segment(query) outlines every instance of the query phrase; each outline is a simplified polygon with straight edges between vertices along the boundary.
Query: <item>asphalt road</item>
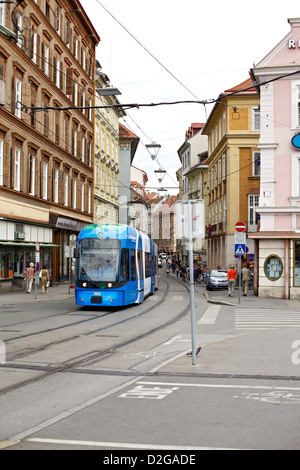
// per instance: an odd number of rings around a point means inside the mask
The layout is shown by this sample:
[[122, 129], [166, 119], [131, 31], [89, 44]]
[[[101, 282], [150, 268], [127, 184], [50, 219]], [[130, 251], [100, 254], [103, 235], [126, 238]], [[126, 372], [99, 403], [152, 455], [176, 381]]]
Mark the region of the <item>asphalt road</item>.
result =
[[[172, 320], [189, 305], [189, 294], [186, 287], [173, 278], [165, 279], [162, 273], [161, 289], [141, 306], [128, 308], [118, 312], [105, 312], [95, 309], [81, 309], [75, 306], [73, 296], [67, 294], [67, 287], [55, 287], [50, 295], [36, 301], [21, 294], [3, 297], [0, 309], [0, 339], [6, 347], [6, 365], [0, 367], [0, 448], [11, 450], [56, 450], [64, 449], [101, 450], [102, 459], [108, 456], [132, 455], [131, 467], [147, 463], [151, 465], [159, 462], [147, 462], [147, 456], [172, 451], [177, 455], [194, 454], [203, 449], [300, 449], [300, 303], [248, 297], [239, 305], [236, 298], [229, 300], [234, 304], [228, 306], [226, 292], [210, 292], [212, 303], [204, 297], [204, 287], [196, 287], [196, 342], [200, 349], [196, 366], [192, 366], [190, 317], [189, 312], [160, 330], [155, 328]], [[165, 291], [166, 281], [168, 285], [166, 300], [157, 306]], [[138, 316], [144, 309], [153, 306], [148, 313]], [[155, 329], [153, 334], [145, 336], [144, 332]], [[140, 340], [129, 341], [139, 335], [144, 335]], [[104, 355], [96, 356], [102, 349], [106, 351]], [[137, 450], [144, 450], [143, 459]]]

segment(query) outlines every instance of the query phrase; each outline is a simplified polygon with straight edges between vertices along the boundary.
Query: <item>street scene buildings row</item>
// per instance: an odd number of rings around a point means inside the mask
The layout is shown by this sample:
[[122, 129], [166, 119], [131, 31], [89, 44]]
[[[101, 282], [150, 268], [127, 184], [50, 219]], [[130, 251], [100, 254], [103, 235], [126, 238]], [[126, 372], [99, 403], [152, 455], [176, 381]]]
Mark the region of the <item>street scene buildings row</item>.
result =
[[255, 294], [262, 296], [291, 298], [300, 296], [300, 147], [297, 143], [300, 126], [300, 73], [299, 69], [300, 19], [289, 20], [291, 31], [259, 64], [251, 69], [249, 78], [242, 83], [221, 93], [205, 124], [192, 122], [174, 159], [179, 157], [181, 166], [177, 173], [180, 188], [179, 195], [166, 197], [146, 189], [147, 174], [133, 165], [140, 138], [118, 121], [125, 115], [116, 94], [102, 93], [110, 88], [110, 82], [96, 58], [96, 48], [100, 38], [78, 0], [30, 0], [18, 4], [0, 3], [0, 293], [22, 284], [25, 266], [34, 259], [36, 241], [41, 245], [40, 264], [47, 264], [55, 283], [65, 279], [69, 272], [68, 246], [74, 244], [81, 228], [90, 223], [127, 223], [149, 234], [158, 243], [160, 251], [172, 254], [183, 263], [187, 263], [187, 247], [184, 241], [176, 239], [176, 200], [203, 199], [205, 207], [205, 239], [194, 239], [194, 259], [210, 269], [220, 267], [226, 269], [235, 262], [235, 225], [239, 220], [246, 223], [247, 241], [243, 260], [253, 267], [255, 275]]

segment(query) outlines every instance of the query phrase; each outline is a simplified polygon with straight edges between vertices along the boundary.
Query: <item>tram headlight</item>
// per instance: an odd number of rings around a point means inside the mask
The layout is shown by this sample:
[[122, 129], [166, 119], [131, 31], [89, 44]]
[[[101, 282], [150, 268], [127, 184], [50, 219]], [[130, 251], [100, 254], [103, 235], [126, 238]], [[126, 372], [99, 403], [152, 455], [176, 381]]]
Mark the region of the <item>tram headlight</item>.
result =
[[112, 288], [113, 286], [113, 284], [112, 283], [108, 283], [108, 288]]
[[87, 283], [85, 282], [81, 285], [85, 288], [87, 287]]

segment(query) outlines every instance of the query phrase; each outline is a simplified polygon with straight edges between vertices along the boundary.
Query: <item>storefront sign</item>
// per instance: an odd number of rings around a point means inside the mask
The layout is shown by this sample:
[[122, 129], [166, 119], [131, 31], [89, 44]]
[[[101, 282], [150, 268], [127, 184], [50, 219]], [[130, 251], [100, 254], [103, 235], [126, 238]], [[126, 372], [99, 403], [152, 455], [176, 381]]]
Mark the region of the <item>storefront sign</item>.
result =
[[15, 232], [14, 240], [16, 241], [20, 240], [24, 240], [22, 241], [26, 240], [26, 233], [24, 232]]
[[293, 49], [300, 48], [300, 39], [296, 41], [296, 40], [291, 39], [290, 41], [289, 39], [288, 45], [289, 49]]

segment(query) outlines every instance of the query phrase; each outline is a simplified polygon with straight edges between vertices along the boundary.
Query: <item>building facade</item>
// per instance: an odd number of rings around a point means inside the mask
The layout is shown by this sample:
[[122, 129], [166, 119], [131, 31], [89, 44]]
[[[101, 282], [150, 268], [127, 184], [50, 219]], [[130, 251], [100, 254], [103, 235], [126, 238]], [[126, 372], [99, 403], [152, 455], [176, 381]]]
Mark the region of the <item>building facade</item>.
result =
[[121, 224], [130, 225], [130, 211], [131, 191], [131, 166], [140, 141], [139, 137], [132, 132], [120, 123], [119, 128], [120, 149], [119, 174], [119, 223]]
[[41, 242], [40, 264], [47, 264], [55, 281], [59, 281], [68, 275], [68, 260], [65, 256], [65, 249], [83, 226], [92, 221], [93, 206], [92, 197], [93, 188], [94, 134], [94, 114], [91, 108], [94, 104], [95, 74], [95, 48], [100, 39], [78, 0], [29, 0], [17, 4], [0, 3], [0, 205], [0, 292], [10, 288], [15, 283], [21, 283], [26, 265], [35, 261], [35, 242]]
[[96, 79], [96, 106], [100, 106], [95, 110], [95, 153], [94, 176], [94, 223], [118, 223], [119, 217], [119, 118], [125, 116], [125, 112], [120, 108], [112, 108], [111, 106], [120, 104], [116, 96], [110, 95], [102, 95], [101, 93], [110, 86], [109, 78], [101, 70], [101, 66], [97, 62]]
[[261, 185], [258, 211], [260, 215], [260, 230], [251, 235], [255, 241], [258, 260], [255, 279], [255, 286], [259, 296], [263, 297], [286, 298], [300, 298], [300, 147], [299, 143], [300, 135], [300, 75], [299, 71], [300, 59], [300, 18], [288, 19], [291, 29], [287, 36], [255, 67], [251, 71], [252, 78], [256, 81], [260, 95], [261, 117], [261, 135], [259, 143], [259, 148], [261, 155]]
[[[235, 262], [235, 224], [240, 221], [246, 222], [247, 232], [256, 231], [256, 207], [258, 203], [260, 187], [260, 153], [258, 147], [260, 131], [260, 103], [259, 96], [250, 78], [244, 82], [220, 95], [210, 115], [203, 131], [208, 137], [208, 177], [209, 197], [208, 210], [209, 224], [207, 232], [208, 250], [208, 265], [211, 270], [219, 266], [225, 269]], [[248, 253], [243, 258], [254, 263], [254, 243], [247, 238]]]
[[[204, 201], [205, 213], [205, 227], [209, 226], [208, 207], [209, 198], [208, 183], [208, 167], [207, 163], [208, 157], [208, 152], [206, 151], [198, 154], [199, 163], [193, 166], [185, 175], [188, 180], [188, 185], [189, 189], [188, 194], [189, 199], [194, 200], [199, 200], [199, 199]], [[194, 242], [194, 248], [193, 248], [196, 259], [200, 262], [207, 264], [207, 247], [208, 243], [207, 238], [203, 241], [197, 238]]]
[[[180, 179], [181, 185], [181, 200], [185, 202], [190, 199], [194, 199], [199, 196], [202, 189], [202, 183], [200, 188], [198, 178], [195, 179], [195, 168], [199, 165], [200, 161], [199, 156], [207, 151], [208, 140], [206, 135], [203, 134], [204, 123], [192, 123], [186, 132], [185, 137], [185, 141], [177, 152], [182, 165], [181, 173], [177, 172], [177, 174]], [[182, 240], [177, 240], [177, 251], [181, 260], [184, 265], [188, 264], [189, 255], [188, 250], [188, 242], [183, 238]], [[194, 243], [195, 252], [200, 256], [200, 250], [202, 253], [203, 240], [196, 240]], [[197, 189], [193, 188], [196, 184]]]

